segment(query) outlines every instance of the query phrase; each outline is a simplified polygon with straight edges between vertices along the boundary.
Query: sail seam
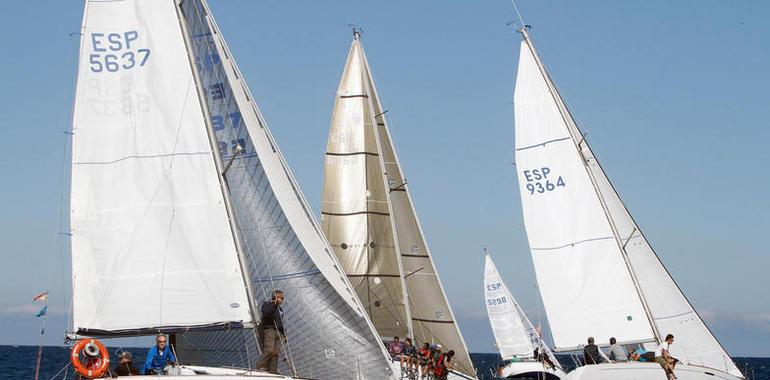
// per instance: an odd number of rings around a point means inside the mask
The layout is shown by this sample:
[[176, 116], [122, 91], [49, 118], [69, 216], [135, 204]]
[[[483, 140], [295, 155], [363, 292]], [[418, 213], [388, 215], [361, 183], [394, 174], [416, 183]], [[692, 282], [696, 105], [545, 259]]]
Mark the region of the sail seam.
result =
[[556, 250], [570, 246], [578, 245], [584, 243], [603, 240], [614, 239], [614, 236], [604, 237], [586, 239], [565, 244], [560, 246], [554, 247], [545, 247], [541, 248], [533, 247], [530, 250], [537, 251]]
[[386, 277], [399, 278], [401, 274], [347, 274], [348, 277], [354, 277], [358, 278], [365, 277]]
[[321, 212], [322, 215], [337, 216], [348, 216], [365, 214], [376, 215], [387, 216], [391, 215], [389, 213], [373, 211], [357, 211], [359, 212], [343, 213], [342, 213]]
[[445, 321], [443, 320], [424, 319], [422, 318], [412, 317], [412, 320], [417, 321], [431, 323], [438, 323], [453, 324], [456, 323], [452, 320]]
[[340, 95], [340, 98], [344, 99], [351, 98], [368, 98], [368, 95], [364, 94], [359, 94], [355, 95]]
[[359, 151], [361, 152], [340, 153], [328, 152], [325, 154], [328, 156], [343, 156], [362, 155], [379, 156], [379, 154], [377, 153], [368, 152], [364, 151]]
[[203, 155], [207, 155], [212, 152], [208, 151], [206, 152], [179, 152], [162, 154], [152, 155], [132, 155], [109, 161], [95, 161], [73, 162], [73, 165], [99, 165], [116, 163], [122, 161], [129, 159], [154, 158], [165, 157], [184, 156]]
[[563, 137], [565, 138], [561, 138], [549, 140], [541, 143], [531, 145], [519, 148], [516, 148], [516, 151], [520, 151], [537, 147], [543, 147], [548, 144], [556, 142], [566, 141], [572, 138], [570, 137]]
[[273, 276], [257, 279], [252, 279], [252, 281], [256, 283], [277, 281], [278, 280], [282, 280], [298, 278], [311, 276], [313, 275], [320, 274], [322, 271], [316, 269], [314, 270], [310, 270], [299, 272], [292, 273], [281, 275]]

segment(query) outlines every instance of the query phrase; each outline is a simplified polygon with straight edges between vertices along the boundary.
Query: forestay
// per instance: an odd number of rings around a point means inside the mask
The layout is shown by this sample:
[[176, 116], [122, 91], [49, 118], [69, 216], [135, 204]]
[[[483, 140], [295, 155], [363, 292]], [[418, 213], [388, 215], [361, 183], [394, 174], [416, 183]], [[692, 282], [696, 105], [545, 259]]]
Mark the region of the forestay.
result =
[[[410, 328], [416, 342], [437, 343], [456, 352], [454, 363], [458, 371], [471, 375], [475, 374], [466, 346], [444, 292], [419, 224], [391, 139], [384, 111], [380, 104], [369, 66], [358, 35], [356, 33], [348, 58], [336, 99], [325, 163], [325, 177], [322, 210], [322, 225], [336, 253], [354, 284], [358, 281], [357, 291], [370, 313], [381, 336], [394, 336], [394, 331], [409, 332]], [[396, 321], [399, 327], [378, 324], [378, 320], [387, 322]]]
[[[594, 332], [594, 326], [604, 324], [603, 320], [585, 321], [564, 319], [565, 312], [575, 311], [568, 306], [563, 308], [558, 305], [566, 301], [559, 293], [593, 281], [581, 278], [569, 281], [557, 280], [562, 274], [572, 272], [607, 283], [610, 292], [596, 292], [594, 288], [578, 288], [582, 294], [591, 289], [585, 299], [606, 302], [608, 296], [613, 298], [621, 285], [625, 294], [630, 293], [628, 283], [635, 285], [636, 293], [629, 298], [646, 311], [643, 319], [650, 325], [649, 332], [660, 341], [669, 333], [675, 334], [676, 344], [672, 346], [672, 355], [685, 362], [725, 371], [736, 376], [743, 376], [673, 280], [629, 213], [574, 121], [542, 65], [538, 66], [538, 59], [526, 31], [522, 29], [525, 39], [522, 43], [515, 98], [516, 112], [517, 167], [528, 234], [542, 294], [552, 329], [560, 332], [565, 329], [588, 335], [601, 335]], [[606, 223], [611, 228], [569, 243], [569, 252], [586, 243], [614, 240], [616, 249], [605, 248], [606, 258], [598, 249], [573, 261], [564, 255], [565, 248], [543, 250], [541, 236], [558, 236], [579, 226], [574, 224], [586, 224], [591, 219], [566, 217], [563, 213], [566, 204], [553, 205], [562, 197], [561, 193], [575, 194], [570, 190], [577, 181], [586, 195], [573, 199], [571, 209], [590, 208], [594, 214], [597, 210], [595, 202], [586, 203], [586, 198], [597, 200]], [[615, 262], [608, 273], [608, 262], [598, 263], [598, 259], [619, 261], [625, 257], [626, 263], [622, 278], [611, 278], [621, 266]], [[619, 309], [605, 313], [611, 318], [621, 317], [629, 311], [627, 302], [613, 303]], [[558, 346], [570, 346], [578, 337], [553, 333]], [[556, 165], [564, 163], [558, 157], [566, 154], [576, 173], [572, 174]], [[633, 329], [640, 338], [648, 334], [641, 325]], [[553, 218], [548, 232], [541, 216]], [[601, 332], [616, 336], [622, 335], [614, 328]], [[636, 310], [629, 321], [638, 320]], [[592, 180], [589, 187], [583, 178]], [[579, 269], [564, 270], [571, 266]]]
[[[181, 3], [180, 16], [188, 34], [192, 57], [206, 95], [205, 102], [222, 159], [229, 167], [225, 176], [228, 185], [249, 271], [248, 277], [260, 301], [268, 298], [271, 290], [280, 289], [286, 293], [283, 316], [288, 338], [285, 353], [300, 376], [312, 378], [392, 378], [393, 373], [385, 350], [345, 275], [327, 243], [265, 123], [205, 2], [198, 0], [186, 0]], [[204, 361], [211, 360], [220, 365], [226, 358], [208, 356], [195, 351], [199, 346], [217, 351], [240, 350], [240, 360], [249, 359], [249, 338], [224, 339], [221, 333], [184, 335], [182, 348]]]
[[538, 348], [546, 353], [554, 364], [559, 366], [558, 362], [542, 340], [540, 336], [505, 284], [497, 270], [489, 254], [485, 254], [484, 286], [485, 300], [487, 311], [492, 329], [501, 357], [506, 360], [515, 356], [519, 358], [534, 358], [534, 350]]
[[86, 1], [82, 32], [76, 97], [74, 105], [71, 207], [74, 330], [86, 334], [133, 334], [155, 329], [223, 327], [251, 321], [247, 296], [201, 109], [173, 1], [135, 1], [117, 2]]

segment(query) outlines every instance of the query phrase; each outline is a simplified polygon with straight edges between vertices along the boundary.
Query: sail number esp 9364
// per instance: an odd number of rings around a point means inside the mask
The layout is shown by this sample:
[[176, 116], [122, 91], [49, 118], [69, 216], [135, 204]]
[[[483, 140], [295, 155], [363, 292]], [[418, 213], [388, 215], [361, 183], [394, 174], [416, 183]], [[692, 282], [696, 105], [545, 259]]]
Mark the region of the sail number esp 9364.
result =
[[146, 48], [138, 48], [136, 42], [140, 36], [139, 32], [135, 30], [132, 30], [121, 33], [90, 33], [90, 39], [92, 52], [89, 56], [90, 71], [97, 73], [105, 71], [110, 72], [117, 72], [121, 70], [128, 70], [145, 65], [150, 55], [150, 49]]
[[567, 187], [561, 175], [556, 177], [552, 174], [552, 170], [548, 167], [542, 167], [540, 168], [523, 170], [522, 174], [526, 180], [525, 186], [530, 195], [538, 194], [542, 194], [547, 192], [554, 191], [561, 187]]

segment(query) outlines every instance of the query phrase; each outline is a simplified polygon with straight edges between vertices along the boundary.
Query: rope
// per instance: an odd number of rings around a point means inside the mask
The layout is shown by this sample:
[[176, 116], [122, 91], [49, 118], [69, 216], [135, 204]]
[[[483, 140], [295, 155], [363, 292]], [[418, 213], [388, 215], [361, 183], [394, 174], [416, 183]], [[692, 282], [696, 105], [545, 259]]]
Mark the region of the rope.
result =
[[511, 0], [511, 2], [514, 8], [522, 27], [526, 27], [526, 26], [517, 6], [515, 0]]
[[[51, 377], [50, 376], [49, 380], [53, 380], [54, 379], [61, 373], [67, 369], [71, 364], [71, 362], [69, 362], [55, 374]], [[67, 373], [69, 372], [65, 372], [63, 378], [66, 379]]]

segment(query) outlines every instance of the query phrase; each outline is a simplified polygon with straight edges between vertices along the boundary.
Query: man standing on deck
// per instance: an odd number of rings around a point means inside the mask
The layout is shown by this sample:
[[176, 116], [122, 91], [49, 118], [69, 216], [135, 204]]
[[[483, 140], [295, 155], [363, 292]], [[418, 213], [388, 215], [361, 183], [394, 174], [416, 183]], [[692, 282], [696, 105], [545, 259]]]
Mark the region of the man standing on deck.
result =
[[267, 300], [263, 302], [260, 308], [261, 318], [261, 327], [264, 331], [264, 335], [262, 345], [262, 354], [257, 365], [257, 369], [268, 371], [278, 375], [277, 365], [282, 343], [285, 339], [284, 331], [281, 314], [282, 312], [281, 305], [284, 300], [284, 293], [280, 290], [274, 290], [271, 300]]

